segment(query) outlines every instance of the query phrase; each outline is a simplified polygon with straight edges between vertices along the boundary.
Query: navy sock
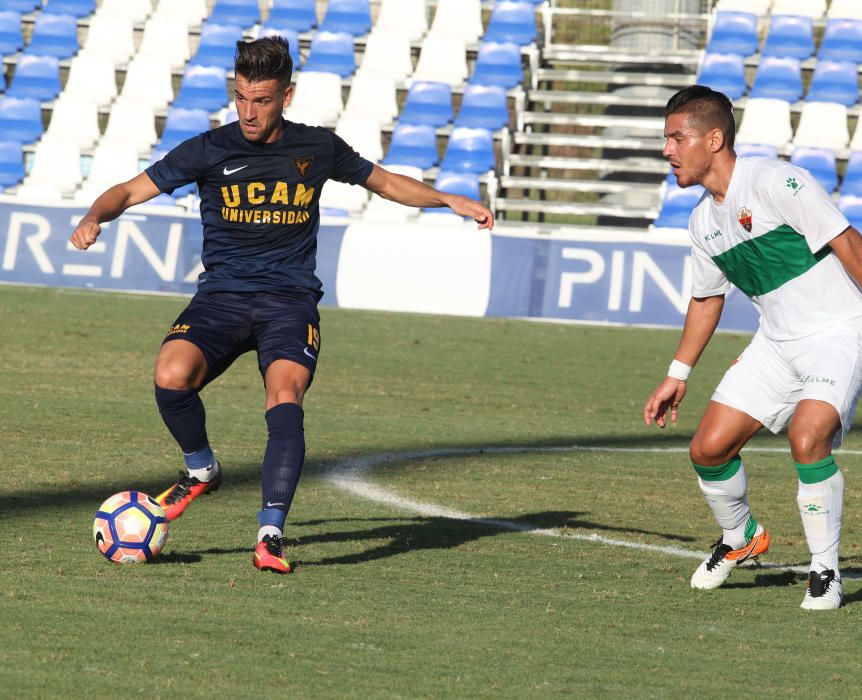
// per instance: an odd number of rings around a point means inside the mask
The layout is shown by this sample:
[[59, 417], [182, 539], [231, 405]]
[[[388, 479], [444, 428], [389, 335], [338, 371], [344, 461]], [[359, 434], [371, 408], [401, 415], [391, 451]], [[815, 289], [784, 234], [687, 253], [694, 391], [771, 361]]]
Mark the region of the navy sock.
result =
[[[302, 407], [292, 403], [283, 403], [275, 406], [266, 412], [265, 417], [268, 428], [268, 440], [262, 467], [262, 515], [268, 511], [277, 510], [283, 513], [286, 518], [301, 474], [305, 453], [305, 445], [303, 424], [304, 414]], [[271, 520], [274, 514], [267, 512], [267, 520]], [[271, 522], [265, 524], [277, 524]]]
[[189, 455], [203, 450], [209, 446], [206, 430], [206, 418], [203, 404], [196, 390], [178, 390], [166, 389], [155, 385], [155, 396], [158, 409], [165, 424], [185, 455]]

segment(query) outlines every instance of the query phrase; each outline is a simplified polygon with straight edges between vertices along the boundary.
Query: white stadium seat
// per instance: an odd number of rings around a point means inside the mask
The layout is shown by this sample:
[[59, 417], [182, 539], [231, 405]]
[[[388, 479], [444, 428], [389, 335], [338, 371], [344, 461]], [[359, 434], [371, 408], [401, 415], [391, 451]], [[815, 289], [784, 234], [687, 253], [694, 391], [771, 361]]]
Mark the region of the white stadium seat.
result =
[[117, 86], [114, 63], [106, 54], [91, 54], [83, 51], [76, 56], [72, 58], [67, 82], [62, 94], [66, 96], [92, 100], [101, 105], [105, 105], [111, 102], [117, 95]]
[[350, 185], [346, 183], [330, 180], [324, 185], [320, 200], [320, 207], [329, 209], [346, 211], [351, 214], [356, 214], [362, 211], [368, 202], [369, 192], [363, 187]]
[[207, 4], [207, 0], [160, 0], [154, 11], [154, 16], [171, 20], [183, 24], [187, 27], [201, 24], [208, 15], [209, 11]]
[[80, 150], [77, 144], [67, 141], [48, 138], [43, 138], [36, 146], [30, 171], [22, 184], [29, 185], [43, 185], [55, 188], [64, 193], [72, 193], [81, 181]]
[[137, 56], [168, 62], [173, 69], [182, 68], [190, 57], [189, 31], [185, 24], [173, 21], [170, 17], [160, 16], [154, 16], [146, 21], [140, 47]]
[[91, 202], [100, 194], [110, 187], [118, 183], [126, 181], [134, 177], [140, 172], [138, 152], [134, 145], [127, 143], [120, 143], [103, 140], [95, 149], [89, 173], [75, 197], [77, 201]]
[[857, 0], [831, 0], [827, 14], [827, 19], [851, 19], [862, 20], [862, 4]]
[[398, 116], [397, 94], [395, 81], [391, 78], [367, 75], [359, 72], [353, 79], [343, 114], [354, 117], [372, 119], [381, 125], [390, 123]]
[[380, 126], [376, 121], [348, 116], [342, 116], [337, 123], [335, 132], [366, 159], [376, 163], [383, 159], [383, 151]]
[[83, 45], [83, 50], [90, 54], [99, 54], [109, 56], [115, 65], [125, 64], [135, 52], [134, 35], [134, 27], [131, 18], [118, 15], [97, 13], [90, 19], [86, 38]]
[[439, 82], [447, 83], [455, 87], [460, 86], [468, 76], [468, 69], [466, 57], [466, 46], [463, 39], [456, 36], [435, 33], [433, 30], [425, 38], [422, 43], [419, 59], [415, 70], [412, 76], [413, 80]]
[[847, 108], [843, 105], [837, 103], [821, 102], [804, 102], [798, 126], [793, 141], [793, 146], [804, 147], [815, 147], [828, 148], [836, 151], [846, 148], [849, 142], [849, 137]]
[[481, 0], [438, 0], [436, 10], [430, 31], [435, 33], [451, 35], [460, 38], [466, 43], [476, 42], [484, 32], [481, 16]]
[[770, 98], [748, 98], [736, 139], [740, 143], [771, 145], [780, 150], [788, 145], [792, 137], [792, 131], [790, 115], [790, 105], [787, 101]]
[[343, 110], [342, 88], [341, 79], [337, 74], [332, 73], [309, 71], [301, 71], [298, 75], [291, 103], [285, 111], [285, 117], [291, 121], [317, 125], [334, 125]]
[[364, 75], [389, 78], [399, 83], [404, 81], [413, 71], [410, 40], [406, 35], [375, 30], [369, 34], [357, 74]]
[[153, 108], [149, 105], [120, 99], [112, 105], [104, 137], [107, 140], [117, 143], [125, 143], [131, 145], [139, 151], [148, 151], [155, 144], [158, 139], [155, 126], [155, 116]]
[[62, 95], [53, 104], [50, 122], [46, 131], [46, 137], [56, 140], [65, 140], [76, 144], [79, 148], [84, 149], [93, 146], [99, 139], [101, 135], [99, 124], [98, 106], [94, 101], [80, 99], [66, 95]]
[[120, 99], [131, 102], [138, 102], [146, 104], [157, 110], [165, 108], [174, 98], [173, 82], [170, 64], [153, 56], [137, 55], [128, 65]]
[[429, 27], [426, 0], [382, 0], [374, 29], [380, 31], [405, 34], [410, 41], [419, 41], [427, 32]]
[[771, 15], [792, 15], [809, 17], [812, 19], [821, 19], [824, 15], [826, 11], [826, 0], [774, 0], [771, 10]]
[[97, 10], [96, 15], [117, 15], [127, 17], [135, 23], [143, 22], [153, 11], [153, 5], [152, 0], [102, 0], [101, 4]]

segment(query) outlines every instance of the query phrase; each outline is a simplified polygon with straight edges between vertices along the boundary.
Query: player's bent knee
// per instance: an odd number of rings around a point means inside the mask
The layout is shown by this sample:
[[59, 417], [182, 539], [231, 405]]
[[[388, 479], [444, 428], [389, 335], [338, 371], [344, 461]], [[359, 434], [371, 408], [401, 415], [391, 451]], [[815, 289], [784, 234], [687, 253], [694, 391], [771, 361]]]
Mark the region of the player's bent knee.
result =
[[692, 463], [704, 466], [717, 466], [726, 462], [736, 454], [735, 445], [728, 445], [722, 441], [703, 437], [699, 435], [695, 435], [690, 445], [689, 454]]
[[199, 383], [196, 383], [195, 378], [197, 373], [191, 369], [174, 363], [166, 362], [159, 362], [156, 366], [154, 374], [154, 383], [159, 387], [164, 389], [179, 390], [184, 390], [198, 388]]

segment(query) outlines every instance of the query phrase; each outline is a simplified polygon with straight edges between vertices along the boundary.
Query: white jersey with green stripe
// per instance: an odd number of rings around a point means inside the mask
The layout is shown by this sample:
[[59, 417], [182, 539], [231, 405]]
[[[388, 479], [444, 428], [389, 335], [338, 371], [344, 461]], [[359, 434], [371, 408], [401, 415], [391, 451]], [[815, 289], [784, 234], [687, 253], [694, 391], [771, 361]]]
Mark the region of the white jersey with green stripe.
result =
[[784, 340], [805, 337], [848, 322], [862, 323], [862, 294], [828, 244], [849, 226], [849, 222], [810, 173], [784, 161], [758, 157], [737, 159], [725, 199], [720, 204], [707, 192], [693, 210], [689, 224], [693, 248], [693, 275], [692, 296], [698, 298], [726, 294], [733, 284], [751, 298], [761, 315], [760, 331], [773, 340]]

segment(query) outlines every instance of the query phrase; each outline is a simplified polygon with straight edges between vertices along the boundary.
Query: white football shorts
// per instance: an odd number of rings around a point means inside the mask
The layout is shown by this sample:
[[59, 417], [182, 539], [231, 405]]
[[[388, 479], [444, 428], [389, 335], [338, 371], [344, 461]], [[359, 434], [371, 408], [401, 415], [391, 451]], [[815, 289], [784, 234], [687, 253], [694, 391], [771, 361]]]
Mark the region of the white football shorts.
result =
[[834, 437], [833, 447], [839, 446], [850, 428], [854, 416], [858, 395], [862, 386], [862, 332], [856, 326], [791, 341], [772, 341], [757, 332], [749, 345], [725, 374], [711, 399], [746, 413], [777, 434], [789, 421], [799, 401], [806, 399], [820, 400], [832, 405], [840, 415], [841, 427]]

